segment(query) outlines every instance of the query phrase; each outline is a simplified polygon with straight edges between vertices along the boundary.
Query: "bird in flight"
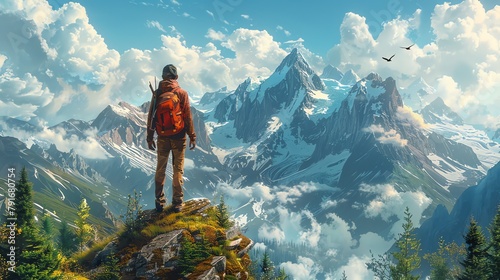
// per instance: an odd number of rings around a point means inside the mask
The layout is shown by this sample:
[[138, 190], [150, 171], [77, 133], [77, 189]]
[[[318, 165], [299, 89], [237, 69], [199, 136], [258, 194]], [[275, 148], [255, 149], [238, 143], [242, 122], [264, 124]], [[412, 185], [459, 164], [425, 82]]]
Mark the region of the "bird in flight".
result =
[[407, 50], [411, 50], [409, 49], [415, 44], [413, 44], [407, 47], [400, 47]]
[[390, 57], [391, 58], [381, 57], [388, 62], [392, 61], [392, 59], [395, 55], [395, 54]]

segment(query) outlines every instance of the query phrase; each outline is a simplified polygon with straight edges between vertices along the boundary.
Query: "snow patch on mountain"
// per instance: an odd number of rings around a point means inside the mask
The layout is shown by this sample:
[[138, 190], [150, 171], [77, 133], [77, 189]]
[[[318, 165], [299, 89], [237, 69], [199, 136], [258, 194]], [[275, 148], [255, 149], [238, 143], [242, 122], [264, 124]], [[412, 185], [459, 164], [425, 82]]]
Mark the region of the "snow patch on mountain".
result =
[[485, 132], [477, 129], [470, 125], [457, 125], [450, 123], [448, 119], [443, 118], [441, 123], [436, 123], [431, 125], [431, 130], [444, 136], [449, 139], [468, 146], [471, 147], [478, 158], [485, 167], [484, 174], [490, 168], [499, 162], [500, 162], [500, 144], [491, 140]]
[[448, 163], [451, 159], [449, 158], [446, 160], [433, 153], [431, 153], [426, 157], [432, 161], [435, 167], [435, 171], [447, 179], [448, 185], [441, 185], [444, 189], [448, 190], [449, 186], [453, 183], [457, 183], [465, 180], [467, 178], [462, 174], [466, 171], [456, 167]]

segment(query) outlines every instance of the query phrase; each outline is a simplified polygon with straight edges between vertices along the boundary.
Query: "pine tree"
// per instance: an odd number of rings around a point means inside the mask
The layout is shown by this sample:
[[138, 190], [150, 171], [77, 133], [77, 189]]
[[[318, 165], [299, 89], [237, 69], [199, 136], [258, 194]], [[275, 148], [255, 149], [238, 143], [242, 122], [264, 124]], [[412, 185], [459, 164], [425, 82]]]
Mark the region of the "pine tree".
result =
[[289, 279], [289, 278], [284, 269], [282, 267], [279, 271], [278, 276], [274, 279], [277, 280], [285, 280]]
[[464, 269], [463, 273], [457, 279], [464, 280], [484, 280], [488, 279], [489, 275], [489, 267], [486, 254], [486, 240], [482, 232], [481, 227], [477, 223], [474, 218], [471, 218], [468, 231], [465, 237], [464, 236], [466, 247], [466, 258], [461, 263]]
[[69, 256], [77, 250], [76, 237], [76, 235], [70, 227], [66, 221], [62, 221], [61, 226], [59, 230], [59, 236], [58, 241], [59, 248], [64, 256]]
[[348, 279], [345, 271], [343, 271], [341, 280], [347, 280]]
[[41, 232], [48, 240], [52, 241], [55, 235], [55, 230], [53, 222], [53, 218], [51, 217], [49, 213], [45, 212], [41, 219]]
[[274, 264], [273, 264], [267, 251], [267, 249], [264, 253], [262, 261], [260, 266], [260, 270], [261, 278], [259, 279], [265, 280], [269, 280], [273, 279], [274, 273]]
[[490, 259], [491, 275], [500, 276], [500, 204], [497, 211], [497, 212], [493, 220], [490, 230], [491, 239], [490, 242]]
[[448, 265], [447, 247], [443, 238], [439, 239], [439, 246], [437, 252], [430, 254], [426, 254], [423, 258], [429, 261], [431, 268], [431, 273], [430, 278], [433, 280], [449, 280], [453, 279], [451, 274], [451, 270]]
[[85, 198], [83, 198], [79, 206], [77, 214], [78, 216], [77, 220], [75, 220], [76, 229], [75, 232], [80, 251], [84, 251], [83, 250], [92, 237], [94, 231], [91, 225], [87, 221], [90, 215], [90, 207], [87, 203]]
[[420, 249], [420, 241], [415, 237], [413, 223], [411, 220], [412, 216], [407, 206], [404, 213], [403, 232], [399, 236], [395, 244], [398, 250], [392, 253], [396, 263], [390, 267], [392, 279], [410, 280], [413, 279], [417, 280], [421, 277], [412, 275], [413, 272], [420, 267], [421, 260], [419, 255]]
[[8, 279], [53, 279], [52, 274], [59, 266], [61, 258], [51, 242], [41, 234], [37, 224], [35, 226], [32, 188], [32, 184], [28, 179], [26, 168], [21, 169], [20, 178], [16, 187], [16, 210], [17, 224], [19, 229], [16, 238], [16, 247], [17, 265], [14, 273], [10, 273]]
[[219, 226], [225, 229], [229, 229], [233, 224], [233, 223], [230, 219], [229, 212], [225, 203], [224, 198], [225, 197], [221, 196], [220, 202], [217, 206], [216, 218]]
[[16, 219], [17, 227], [22, 229], [26, 227], [34, 227], [34, 207], [32, 195], [32, 183], [28, 179], [28, 175], [27, 171], [25, 167], [23, 167], [20, 174], [20, 178], [16, 186], [15, 199], [16, 206], [15, 209], [15, 215]]
[[142, 197], [142, 193], [138, 193], [134, 189], [134, 195], [128, 195], [128, 200], [126, 214], [122, 217], [124, 220], [125, 231], [123, 236], [128, 238], [132, 238], [136, 232], [140, 230], [140, 229], [145, 223], [143, 215], [142, 205], [140, 203], [140, 198]]
[[391, 261], [390, 256], [387, 252], [382, 255], [378, 255], [378, 258], [375, 258], [375, 257], [371, 251], [371, 261], [367, 263], [366, 264], [368, 269], [372, 271], [377, 280], [387, 280], [391, 279], [391, 266], [393, 265]]

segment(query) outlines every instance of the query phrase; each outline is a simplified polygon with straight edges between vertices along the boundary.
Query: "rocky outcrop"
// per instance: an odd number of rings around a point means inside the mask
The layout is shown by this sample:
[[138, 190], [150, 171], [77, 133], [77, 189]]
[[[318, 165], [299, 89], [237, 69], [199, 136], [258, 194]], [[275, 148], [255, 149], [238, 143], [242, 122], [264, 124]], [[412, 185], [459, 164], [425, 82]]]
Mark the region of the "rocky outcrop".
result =
[[[124, 264], [121, 268], [121, 274], [124, 279], [148, 279], [152, 280], [161, 279], [170, 279], [176, 275], [179, 265], [179, 256], [182, 249], [184, 239], [192, 239], [195, 243], [204, 242], [203, 230], [195, 229], [189, 226], [185, 228], [174, 228], [158, 235], [141, 245], [135, 244], [123, 244], [119, 237], [110, 242], [102, 251], [98, 252], [92, 263], [94, 271], [99, 271], [99, 265], [103, 264], [109, 256], [114, 255]], [[205, 224], [212, 224], [207, 213], [212, 206], [208, 199], [193, 199], [186, 202], [181, 214], [167, 212], [157, 213], [153, 210], [148, 210], [143, 213], [143, 217], [147, 222], [146, 227], [152, 223], [161, 224], [174, 219], [200, 219]], [[211, 255], [191, 273], [180, 277], [186, 279], [213, 280], [223, 279], [228, 274], [227, 269], [228, 261], [224, 255]], [[237, 226], [226, 230], [221, 228], [215, 229], [206, 229], [218, 232], [225, 232], [222, 242], [226, 244], [225, 250], [234, 251], [238, 258], [248, 258], [248, 252], [252, 247], [254, 243], [243, 235]], [[245, 269], [237, 272], [239, 279], [247, 279], [248, 273]], [[138, 249], [131, 252], [125, 253], [130, 247]], [[216, 246], [216, 244], [209, 245]]]

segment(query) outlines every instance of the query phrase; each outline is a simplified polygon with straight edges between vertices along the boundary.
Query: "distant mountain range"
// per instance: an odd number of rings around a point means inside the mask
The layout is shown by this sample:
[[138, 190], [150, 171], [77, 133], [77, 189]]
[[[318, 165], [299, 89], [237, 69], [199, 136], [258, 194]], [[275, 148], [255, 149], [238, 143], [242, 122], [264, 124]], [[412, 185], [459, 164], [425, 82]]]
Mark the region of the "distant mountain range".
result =
[[[280, 251], [282, 255], [276, 257], [284, 262], [306, 253], [324, 268], [332, 265], [330, 253], [336, 252], [335, 266], [344, 265], [350, 256], [361, 249], [361, 239], [375, 235], [385, 242], [392, 242], [398, 209], [403, 212], [406, 196], [423, 199], [412, 203], [425, 209], [423, 218], [434, 216], [426, 223], [447, 218], [444, 210], [453, 208], [462, 193], [470, 191], [500, 159], [499, 131], [492, 139], [486, 133], [467, 124], [437, 96], [436, 92], [422, 78], [400, 92], [394, 79], [373, 73], [361, 78], [352, 70], [343, 72], [332, 66], [327, 66], [321, 75], [315, 73], [301, 54], [295, 48], [278, 66], [272, 75], [261, 81], [246, 79], [234, 90], [223, 89], [204, 95], [192, 108], [198, 145], [196, 151], [186, 151], [185, 190], [186, 199], [203, 196], [213, 200], [222, 193], [226, 195], [236, 220], [247, 230], [246, 235], [257, 242], [264, 242], [271, 248], [276, 240], [304, 245], [308, 249], [293, 253]], [[150, 207], [153, 200], [153, 180], [155, 165], [155, 153], [146, 149], [145, 137], [147, 102], [138, 107], [121, 101], [107, 107], [92, 121], [69, 120], [47, 129], [64, 133], [63, 138], [74, 142], [94, 140], [102, 150], [102, 158], [85, 158], [73, 151], [62, 152], [54, 145], [40, 137], [43, 129], [25, 122], [5, 117], [0, 121], [1, 133], [18, 132], [19, 138], [1, 137], [2, 165], [28, 166], [36, 191], [57, 204], [46, 204], [43, 198], [35, 202], [52, 211], [53, 205], [73, 207], [82, 196], [93, 200], [96, 218], [123, 212], [127, 194], [135, 190], [142, 191], [145, 204]], [[348, 228], [346, 233], [353, 245], [340, 244], [325, 232], [317, 236], [321, 246], [313, 246], [301, 239], [318, 230], [327, 231], [333, 220]], [[401, 209], [386, 208], [389, 199], [395, 199]], [[465, 202], [479, 208], [485, 198]], [[434, 236], [423, 224], [422, 236]], [[385, 197], [378, 190], [389, 190], [393, 196]], [[295, 218], [298, 224], [292, 225], [286, 220]]]

